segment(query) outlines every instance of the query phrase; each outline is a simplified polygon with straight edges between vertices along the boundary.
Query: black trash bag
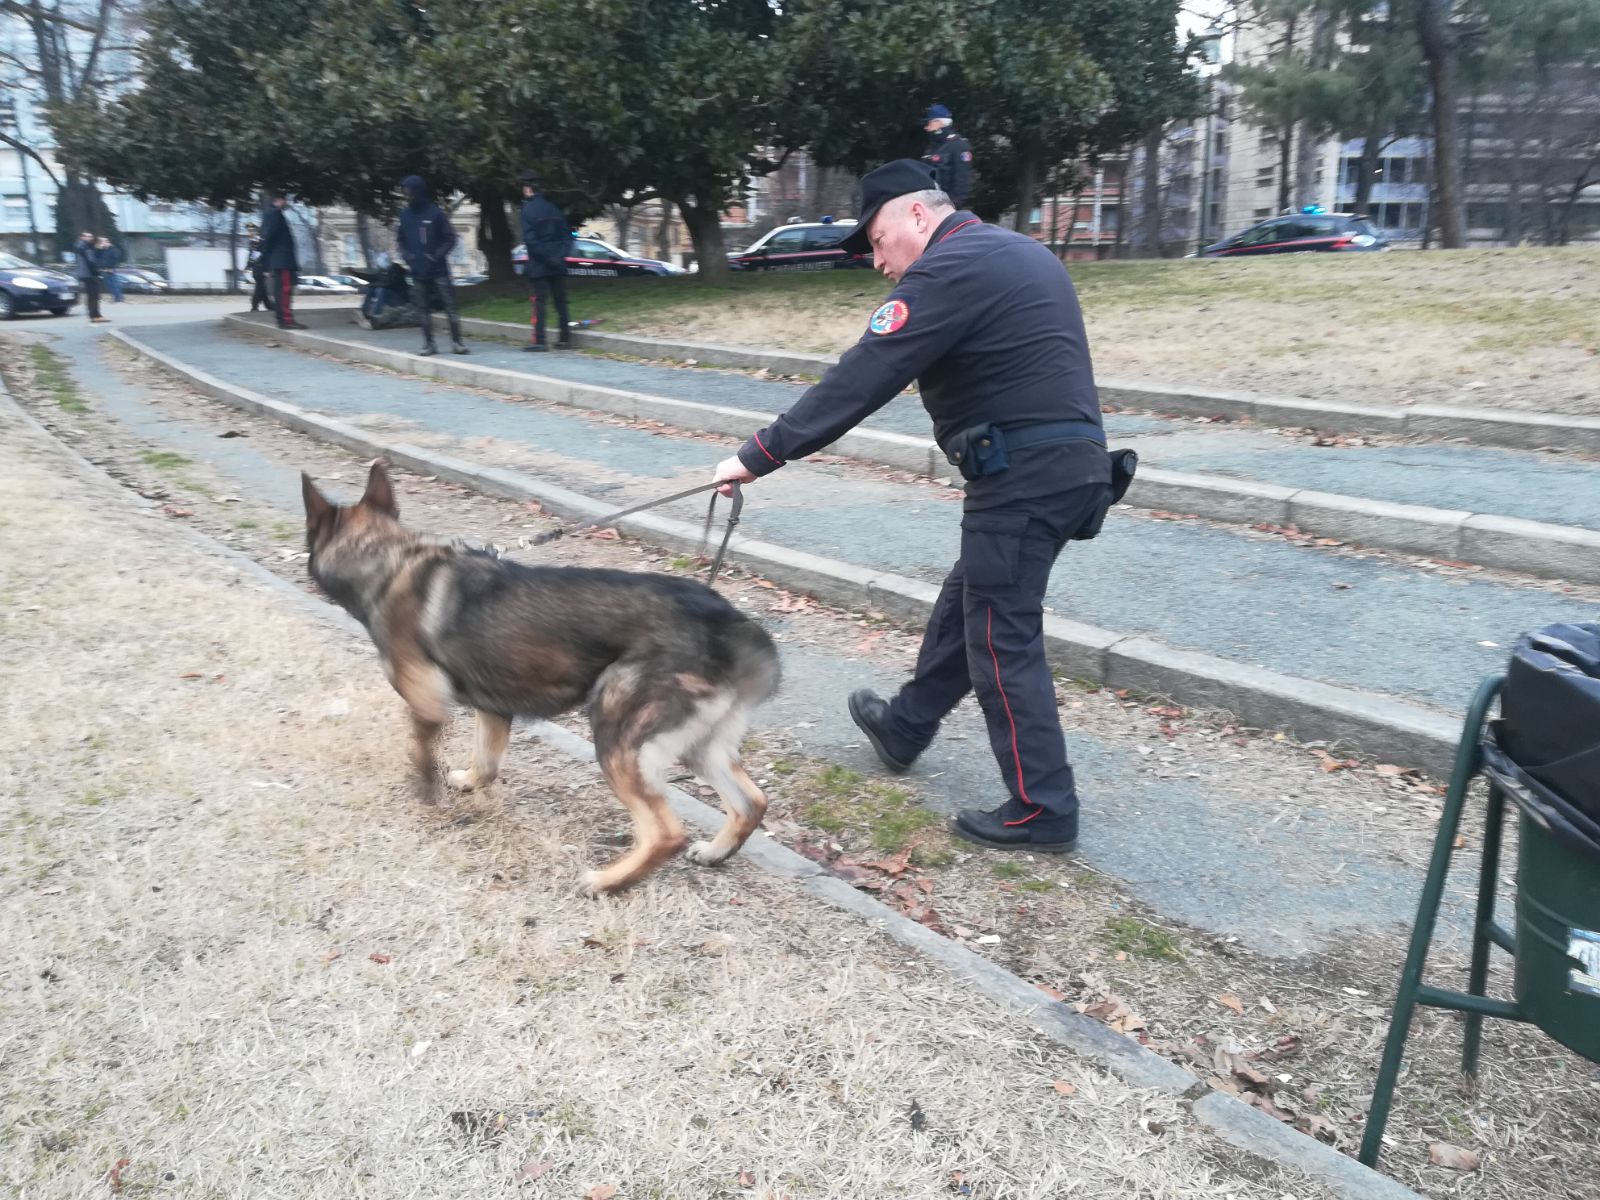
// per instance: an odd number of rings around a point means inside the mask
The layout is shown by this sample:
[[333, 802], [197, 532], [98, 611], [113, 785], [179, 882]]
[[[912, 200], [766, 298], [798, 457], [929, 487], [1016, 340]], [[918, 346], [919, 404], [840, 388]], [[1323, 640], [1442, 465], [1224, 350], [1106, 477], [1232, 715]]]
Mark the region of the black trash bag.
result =
[[1493, 739], [1484, 747], [1486, 764], [1494, 773], [1522, 785], [1511, 792], [1525, 810], [1564, 839], [1600, 857], [1600, 624], [1554, 624], [1521, 637], [1513, 650], [1500, 699], [1501, 717], [1492, 724]]

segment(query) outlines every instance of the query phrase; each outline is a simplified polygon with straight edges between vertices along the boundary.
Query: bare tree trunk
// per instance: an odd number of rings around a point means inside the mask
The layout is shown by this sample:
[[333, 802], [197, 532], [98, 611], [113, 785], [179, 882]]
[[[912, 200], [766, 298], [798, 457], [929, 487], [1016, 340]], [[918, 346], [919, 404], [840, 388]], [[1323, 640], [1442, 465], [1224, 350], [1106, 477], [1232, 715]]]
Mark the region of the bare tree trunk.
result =
[[1013, 230], [1023, 233], [1028, 231], [1034, 200], [1038, 192], [1038, 180], [1040, 152], [1036, 143], [1030, 142], [1020, 147], [1016, 207]]
[[1381, 157], [1383, 131], [1380, 110], [1375, 106], [1371, 113], [1363, 142], [1362, 152], [1358, 164], [1358, 176], [1353, 209], [1359, 215], [1366, 216], [1370, 209], [1372, 191], [1376, 173]]
[[369, 270], [375, 270], [373, 256], [370, 219], [366, 213], [358, 211], [356, 215], [356, 225], [358, 241], [362, 255], [365, 268]]
[[714, 283], [726, 283], [730, 275], [720, 221], [720, 212], [716, 206], [703, 206], [697, 203], [679, 200], [677, 204], [685, 222], [694, 250], [701, 278]]
[[1277, 206], [1280, 212], [1287, 211], [1291, 206], [1291, 187], [1292, 181], [1290, 165], [1293, 160], [1294, 125], [1291, 121], [1282, 126], [1278, 169], [1279, 179]]
[[476, 237], [477, 247], [485, 256], [488, 276], [493, 283], [509, 283], [517, 276], [512, 257], [515, 241], [508, 219], [504, 200], [498, 187], [491, 187], [472, 196], [479, 208], [479, 219]]
[[229, 266], [228, 275], [228, 289], [232, 294], [241, 291], [241, 272], [239, 268], [238, 241], [240, 218], [239, 210], [235, 206], [231, 211], [231, 215], [228, 240]]
[[1159, 257], [1161, 224], [1160, 197], [1160, 154], [1163, 138], [1163, 128], [1158, 125], [1147, 132], [1145, 137], [1142, 191], [1143, 204], [1141, 238], [1143, 253], [1151, 257]]
[[1448, 26], [1452, 0], [1419, 0], [1416, 11], [1420, 45], [1427, 61], [1432, 94], [1436, 211], [1442, 246], [1450, 250], [1464, 246], [1462, 202], [1460, 190], [1459, 143], [1457, 103], [1457, 48], [1454, 35]]

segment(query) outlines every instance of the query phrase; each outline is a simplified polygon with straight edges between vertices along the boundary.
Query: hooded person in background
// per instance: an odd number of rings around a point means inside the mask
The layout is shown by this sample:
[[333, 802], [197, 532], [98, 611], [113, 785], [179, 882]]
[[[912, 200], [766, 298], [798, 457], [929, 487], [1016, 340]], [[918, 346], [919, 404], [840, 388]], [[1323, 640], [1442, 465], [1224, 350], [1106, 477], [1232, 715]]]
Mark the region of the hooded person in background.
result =
[[529, 282], [532, 311], [532, 341], [523, 349], [533, 352], [547, 351], [546, 297], [553, 298], [560, 324], [556, 346], [559, 351], [572, 348], [566, 284], [567, 267], [566, 260], [572, 241], [571, 230], [562, 211], [542, 193], [539, 177], [531, 170], [518, 177], [524, 199], [520, 215], [526, 258], [524, 270]]
[[437, 354], [431, 313], [436, 306], [444, 311], [448, 321], [453, 351], [458, 354], [470, 353], [462, 338], [459, 313], [448, 261], [459, 240], [445, 211], [431, 197], [424, 179], [417, 175], [409, 175], [400, 182], [408, 201], [400, 213], [397, 231], [397, 247], [411, 273], [424, 338], [423, 357]]
[[73, 248], [74, 256], [74, 273], [84, 292], [90, 323], [104, 323], [109, 320], [102, 315], [100, 308], [101, 282], [101, 270], [93, 232], [85, 230], [81, 233]]
[[970, 143], [951, 128], [953, 119], [950, 109], [941, 104], [933, 104], [923, 114], [924, 130], [929, 138], [921, 159], [934, 169], [937, 187], [947, 195], [958, 210], [966, 208], [972, 192], [973, 159]]
[[297, 280], [298, 262], [295, 240], [286, 215], [287, 199], [283, 192], [268, 192], [270, 202], [263, 215], [261, 235], [260, 260], [262, 268], [272, 274], [277, 326], [284, 329], [303, 329], [307, 328], [295, 319], [293, 313], [293, 290]]

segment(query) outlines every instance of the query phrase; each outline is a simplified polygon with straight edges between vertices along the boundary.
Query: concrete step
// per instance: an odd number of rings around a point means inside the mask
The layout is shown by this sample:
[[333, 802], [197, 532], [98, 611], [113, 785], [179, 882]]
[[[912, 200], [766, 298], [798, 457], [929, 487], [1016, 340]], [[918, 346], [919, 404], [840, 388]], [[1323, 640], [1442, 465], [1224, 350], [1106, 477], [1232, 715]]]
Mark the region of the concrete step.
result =
[[[1441, 444], [1319, 445], [1258, 428], [1112, 413], [1105, 420], [1113, 442], [1139, 450], [1142, 467], [1127, 503], [1218, 520], [1285, 527], [1389, 550], [1579, 582], [1600, 582], [1600, 462], [1569, 456]], [[260, 319], [229, 317], [230, 329], [361, 362], [596, 411], [659, 421], [684, 429], [744, 436], [798, 399], [804, 386], [753, 379], [746, 375], [551, 353], [539, 357], [479, 341], [472, 356], [415, 357], [415, 331], [368, 331], [326, 312], [311, 333], [283, 333]], [[956, 475], [933, 443], [926, 413], [912, 395], [896, 400], [830, 448], [835, 452], [948, 479]]]
[[[1555, 620], [1594, 620], [1596, 603], [1542, 587], [1418, 569], [1386, 560], [1334, 554], [1191, 523], [1164, 522], [1118, 513], [1097, 541], [1068, 547], [1047, 598], [1053, 655], [1063, 668], [1082, 677], [1235, 711], [1248, 722], [1313, 738], [1341, 739], [1389, 760], [1441, 768], [1447, 763], [1458, 714], [1481, 676], [1500, 665], [1517, 633]], [[232, 338], [210, 323], [143, 329], [136, 336], [204, 390], [367, 453], [389, 453], [407, 465], [586, 515], [647, 499], [703, 479], [722, 448], [499, 400], [479, 392], [392, 376]], [[845, 464], [796, 465], [753, 487], [735, 557], [780, 582], [834, 599], [920, 618], [957, 551], [959, 509], [952, 490], [914, 480], [893, 481]], [[697, 545], [701, 504], [688, 501], [632, 520], [642, 537], [687, 549]]]

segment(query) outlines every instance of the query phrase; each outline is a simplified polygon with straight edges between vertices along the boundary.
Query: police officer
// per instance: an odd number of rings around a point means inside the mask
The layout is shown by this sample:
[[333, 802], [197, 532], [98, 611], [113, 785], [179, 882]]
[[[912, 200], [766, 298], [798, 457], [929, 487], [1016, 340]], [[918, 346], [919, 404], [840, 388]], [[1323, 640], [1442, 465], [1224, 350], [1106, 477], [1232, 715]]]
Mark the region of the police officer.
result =
[[1057, 711], [1053, 680], [1042, 649], [1042, 601], [1053, 563], [1067, 541], [1095, 534], [1111, 502], [1111, 469], [1081, 313], [1069, 277], [1049, 249], [1034, 239], [984, 223], [953, 205], [926, 164], [902, 158], [862, 178], [863, 207], [857, 229], [841, 244], [855, 252], [873, 251], [878, 268], [896, 284], [857, 344], [786, 412], [716, 468], [717, 480], [750, 482], [831, 443], [916, 380], [940, 445], [966, 478], [960, 557], [945, 580], [929, 621], [913, 677], [889, 702], [864, 689], [849, 697], [850, 713], [890, 771], [906, 771], [932, 740], [942, 720], [969, 690], [976, 692], [1009, 798], [995, 809], [961, 811], [951, 831], [967, 840], [993, 848], [1059, 852], [1072, 849], [1077, 839], [1078, 798]]
[[278, 327], [285, 329], [306, 329], [305, 325], [296, 320], [293, 313], [293, 290], [297, 281], [298, 263], [295, 240], [286, 215], [287, 199], [283, 191], [269, 191], [269, 205], [264, 211], [261, 230], [260, 263], [264, 271], [269, 272], [273, 279], [274, 310]]
[[566, 260], [572, 241], [571, 230], [562, 211], [542, 193], [539, 177], [530, 170], [519, 177], [524, 199], [520, 213], [523, 242], [527, 257], [524, 272], [529, 282], [532, 311], [532, 341], [523, 349], [532, 352], [547, 352], [546, 309], [548, 299], [553, 299], [559, 321], [556, 349], [572, 349], [566, 281], [568, 271]]
[[952, 129], [952, 115], [950, 109], [940, 103], [929, 107], [923, 115], [924, 130], [929, 137], [922, 159], [934, 169], [938, 185], [951, 199], [957, 208], [965, 208], [970, 198], [972, 186], [972, 154], [969, 142]]
[[457, 245], [458, 237], [445, 211], [432, 199], [424, 179], [417, 175], [409, 175], [400, 182], [408, 201], [400, 212], [396, 236], [397, 249], [410, 270], [415, 290], [424, 342], [421, 356], [431, 356], [437, 353], [432, 313], [436, 306], [446, 313], [453, 349], [456, 354], [470, 353], [463, 340], [455, 292], [449, 269], [449, 256]]

